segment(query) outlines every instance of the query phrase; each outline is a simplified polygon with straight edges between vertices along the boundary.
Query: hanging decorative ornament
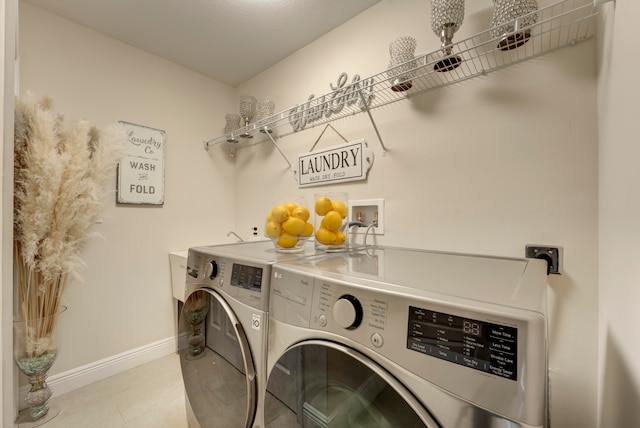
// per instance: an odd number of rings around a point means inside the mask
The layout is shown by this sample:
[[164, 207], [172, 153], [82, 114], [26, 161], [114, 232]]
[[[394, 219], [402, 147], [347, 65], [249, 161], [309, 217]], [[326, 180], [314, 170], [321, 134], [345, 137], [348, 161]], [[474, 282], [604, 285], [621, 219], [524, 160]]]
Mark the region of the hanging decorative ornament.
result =
[[536, 23], [539, 15], [535, 13], [538, 9], [538, 5], [537, 0], [494, 0], [494, 10], [491, 21], [491, 27], [490, 34], [492, 38], [500, 38], [498, 48], [505, 51], [520, 47], [528, 41], [531, 35], [531, 31], [530, 27]]
[[448, 72], [460, 66], [462, 59], [460, 56], [452, 54], [452, 42], [453, 36], [461, 26], [464, 18], [464, 0], [431, 0], [431, 21], [432, 29], [442, 42], [442, 50], [444, 57], [434, 65], [434, 70], [438, 72]]
[[401, 92], [409, 90], [412, 86], [412, 80], [416, 66], [415, 55], [416, 41], [413, 37], [407, 36], [397, 38], [389, 44], [390, 62], [388, 66], [387, 75], [391, 82], [391, 89], [396, 92]]

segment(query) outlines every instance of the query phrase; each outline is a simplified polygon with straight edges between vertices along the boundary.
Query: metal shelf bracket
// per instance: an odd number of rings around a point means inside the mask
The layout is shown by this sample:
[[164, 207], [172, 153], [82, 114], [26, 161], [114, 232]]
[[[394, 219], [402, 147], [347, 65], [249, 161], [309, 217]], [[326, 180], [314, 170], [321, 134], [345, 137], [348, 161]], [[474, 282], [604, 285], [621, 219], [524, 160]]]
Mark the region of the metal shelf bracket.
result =
[[292, 166], [290, 162], [284, 154], [272, 136], [272, 132], [269, 130], [267, 126], [265, 126], [259, 131], [265, 133], [269, 138], [274, 146], [288, 165], [288, 169], [291, 170]]
[[364, 96], [361, 90], [359, 90], [358, 93], [360, 96], [362, 103], [362, 104], [366, 110], [366, 111], [371, 122], [375, 132], [377, 136], [383, 151], [382, 152], [382, 156], [386, 156], [387, 152], [387, 150], [382, 139], [374, 119], [371, 113]]

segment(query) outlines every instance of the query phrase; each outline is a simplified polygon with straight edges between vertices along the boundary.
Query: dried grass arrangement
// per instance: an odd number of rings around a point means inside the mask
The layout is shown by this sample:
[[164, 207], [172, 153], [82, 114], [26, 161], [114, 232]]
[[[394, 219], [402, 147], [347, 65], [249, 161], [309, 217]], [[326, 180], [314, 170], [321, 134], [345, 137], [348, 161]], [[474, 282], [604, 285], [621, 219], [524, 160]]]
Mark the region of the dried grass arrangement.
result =
[[53, 110], [52, 101], [46, 98], [38, 100], [32, 93], [16, 98], [14, 145], [14, 252], [21, 318], [26, 321], [45, 318], [51, 322], [37, 323], [37, 331], [27, 330], [26, 346], [31, 357], [41, 355], [52, 347], [50, 341], [61, 306], [61, 299], [68, 280], [78, 276], [84, 265], [79, 252], [90, 235], [89, 228], [97, 220], [105, 194], [104, 185], [109, 173], [116, 165], [127, 138], [123, 128], [116, 123], [98, 131], [85, 120], [69, 121]]

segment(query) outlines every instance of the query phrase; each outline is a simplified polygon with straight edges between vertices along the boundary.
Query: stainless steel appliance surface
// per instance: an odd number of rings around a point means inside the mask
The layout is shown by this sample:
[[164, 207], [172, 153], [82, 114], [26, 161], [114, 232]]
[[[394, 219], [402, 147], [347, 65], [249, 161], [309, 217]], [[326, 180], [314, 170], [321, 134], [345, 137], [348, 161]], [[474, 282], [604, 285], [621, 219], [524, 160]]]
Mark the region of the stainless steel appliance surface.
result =
[[278, 253], [271, 241], [261, 241], [233, 244], [189, 248], [186, 269], [185, 300], [179, 322], [179, 353], [186, 395], [187, 418], [190, 427], [264, 427], [262, 420], [266, 377], [266, 356], [269, 289], [272, 263], [314, 254], [313, 242], [306, 244], [301, 253]]
[[265, 427], [312, 427], [448, 427], [465, 428], [546, 427], [548, 423], [547, 290], [546, 264], [541, 260], [504, 258], [385, 247], [373, 247], [359, 252], [325, 254], [275, 263], [272, 270], [267, 359], [268, 392], [265, 396]]

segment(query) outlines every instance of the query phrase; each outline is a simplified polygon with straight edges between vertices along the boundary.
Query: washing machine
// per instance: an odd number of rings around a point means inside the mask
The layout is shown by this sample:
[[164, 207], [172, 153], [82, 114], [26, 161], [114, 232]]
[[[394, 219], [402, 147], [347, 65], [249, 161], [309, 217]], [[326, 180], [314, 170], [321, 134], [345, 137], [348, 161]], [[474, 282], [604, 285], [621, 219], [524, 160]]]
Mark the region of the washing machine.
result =
[[547, 284], [546, 263], [541, 260], [503, 258], [386, 247], [377, 247], [355, 252], [327, 254], [276, 263], [272, 269], [267, 361], [267, 390], [264, 407], [265, 427], [414, 427], [489, 428], [548, 427], [548, 379], [546, 294]]
[[178, 333], [178, 346], [186, 398], [187, 419], [190, 428], [235, 427], [264, 427], [262, 420], [265, 388], [269, 285], [273, 263], [291, 258], [303, 257], [314, 253], [313, 242], [306, 244], [300, 253], [277, 253], [271, 240], [223, 245], [195, 247], [189, 249], [186, 264], [186, 296], [180, 315]]

